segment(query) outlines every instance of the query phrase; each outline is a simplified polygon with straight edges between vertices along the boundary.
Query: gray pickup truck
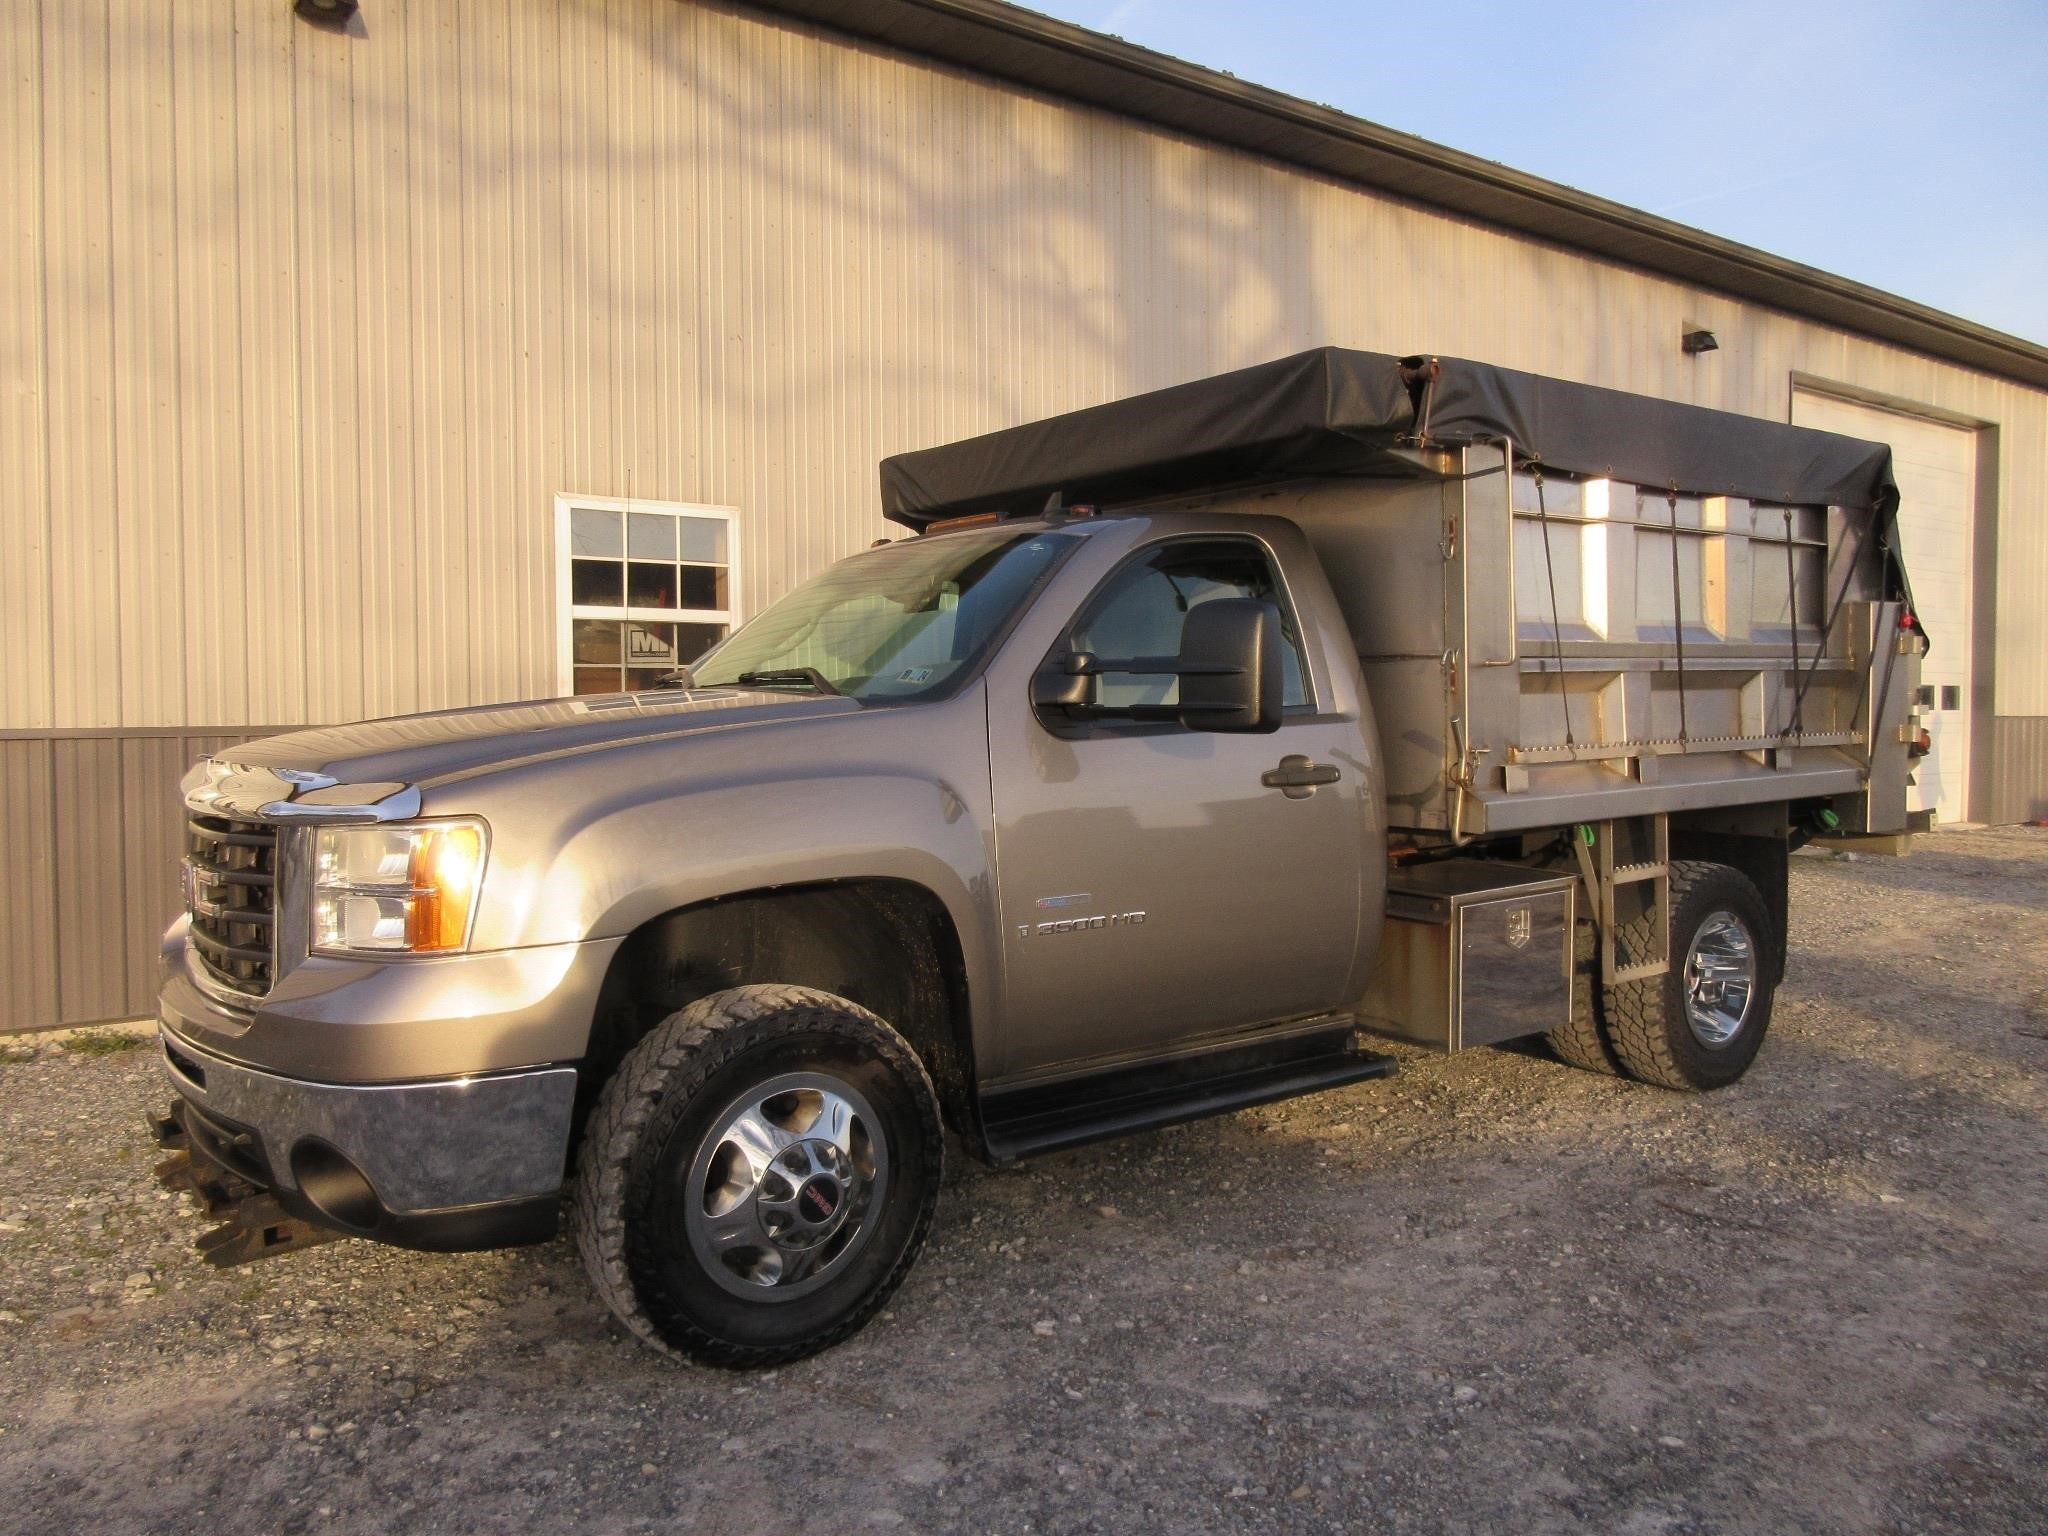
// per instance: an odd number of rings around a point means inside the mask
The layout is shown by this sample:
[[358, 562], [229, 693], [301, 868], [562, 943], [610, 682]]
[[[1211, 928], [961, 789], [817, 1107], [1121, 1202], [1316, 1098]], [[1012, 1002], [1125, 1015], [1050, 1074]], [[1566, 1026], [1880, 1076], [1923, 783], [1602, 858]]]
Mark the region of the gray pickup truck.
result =
[[1787, 852], [1809, 837], [1906, 833], [1921, 638], [1892, 533], [1897, 495], [1882, 446], [1460, 362], [1323, 350], [886, 461], [883, 509], [910, 532], [825, 569], [656, 691], [493, 706], [299, 732], [244, 744], [188, 776], [185, 910], [163, 945], [164, 1177], [225, 1219], [199, 1244], [227, 1264], [346, 1234], [436, 1250], [504, 1246], [552, 1236], [566, 1203], [596, 1291], [649, 1344], [718, 1365], [769, 1365], [824, 1347], [862, 1325], [906, 1275], [934, 1218], [947, 1133], [997, 1163], [1391, 1073], [1373, 1035], [1451, 1051], [1539, 1035], [1568, 1063], [1685, 1091], [1733, 1083], [1758, 1055], [1784, 961]]

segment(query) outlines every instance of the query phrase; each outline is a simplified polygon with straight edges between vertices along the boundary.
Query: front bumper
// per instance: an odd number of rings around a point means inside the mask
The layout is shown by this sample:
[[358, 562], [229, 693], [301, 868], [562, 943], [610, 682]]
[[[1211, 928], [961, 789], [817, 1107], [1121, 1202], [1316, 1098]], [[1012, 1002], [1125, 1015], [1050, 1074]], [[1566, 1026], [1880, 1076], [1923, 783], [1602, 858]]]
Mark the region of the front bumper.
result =
[[256, 1070], [201, 1047], [163, 1027], [161, 1065], [188, 1108], [184, 1120], [193, 1153], [237, 1178], [270, 1190], [287, 1212], [324, 1226], [409, 1247], [471, 1250], [544, 1240], [556, 1229], [577, 1079], [572, 1067], [546, 1067], [470, 1077], [378, 1085], [309, 1082]]
[[587, 1048], [595, 1005], [619, 938], [509, 950], [376, 960], [310, 956], [295, 963], [263, 998], [240, 996], [211, 983], [188, 938], [189, 920], [180, 916], [162, 939], [159, 1018], [173, 1035], [236, 1064], [296, 1079], [341, 1084], [463, 1078], [582, 1058]]

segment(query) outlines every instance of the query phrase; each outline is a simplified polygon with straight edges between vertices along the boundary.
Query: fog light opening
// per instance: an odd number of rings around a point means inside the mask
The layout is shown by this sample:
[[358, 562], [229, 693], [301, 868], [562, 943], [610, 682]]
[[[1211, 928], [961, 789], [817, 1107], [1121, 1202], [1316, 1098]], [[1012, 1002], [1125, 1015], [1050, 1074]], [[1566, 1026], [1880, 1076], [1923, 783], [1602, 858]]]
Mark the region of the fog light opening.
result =
[[292, 1172], [302, 1194], [324, 1216], [338, 1225], [360, 1233], [374, 1230], [385, 1212], [369, 1180], [347, 1157], [325, 1143], [305, 1139], [295, 1146], [291, 1155]]

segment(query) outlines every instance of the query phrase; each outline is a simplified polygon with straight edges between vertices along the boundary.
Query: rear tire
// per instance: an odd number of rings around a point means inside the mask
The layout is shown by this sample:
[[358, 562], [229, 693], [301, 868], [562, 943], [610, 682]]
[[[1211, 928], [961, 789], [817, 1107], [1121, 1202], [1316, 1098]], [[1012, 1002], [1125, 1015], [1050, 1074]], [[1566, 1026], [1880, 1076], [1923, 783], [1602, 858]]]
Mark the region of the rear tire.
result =
[[944, 1141], [936, 1092], [914, 1050], [881, 1019], [843, 998], [795, 986], [751, 985], [713, 994], [672, 1015], [629, 1052], [603, 1091], [584, 1138], [575, 1197], [575, 1229], [584, 1262], [597, 1294], [636, 1337], [658, 1349], [724, 1368], [759, 1368], [799, 1359], [847, 1338], [877, 1312], [908, 1272], [929, 1231], [940, 1191]]
[[1601, 999], [1598, 975], [1600, 962], [1597, 937], [1589, 924], [1576, 924], [1570, 1017], [1565, 1024], [1546, 1033], [1544, 1038], [1551, 1051], [1565, 1064], [1587, 1071], [1612, 1076], [1622, 1075], [1623, 1067], [1611, 1047], [1600, 1014]]
[[[1726, 1086], [1744, 1076], [1763, 1044], [1771, 1018], [1780, 942], [1760, 893], [1746, 876], [1729, 866], [1699, 861], [1674, 861], [1670, 867], [1670, 968], [1664, 975], [1605, 988], [1603, 1011], [1608, 1042], [1628, 1074], [1644, 1082], [1680, 1091], [1698, 1092]], [[1617, 938], [1624, 964], [1631, 947], [1626, 929]]]

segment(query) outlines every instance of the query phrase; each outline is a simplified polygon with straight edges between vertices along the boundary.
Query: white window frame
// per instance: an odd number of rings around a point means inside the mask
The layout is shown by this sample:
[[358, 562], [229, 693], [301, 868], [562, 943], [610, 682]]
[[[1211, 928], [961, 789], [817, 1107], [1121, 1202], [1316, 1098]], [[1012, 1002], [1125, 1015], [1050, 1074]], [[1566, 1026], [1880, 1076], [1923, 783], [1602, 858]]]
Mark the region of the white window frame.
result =
[[[577, 619], [619, 620], [675, 624], [723, 624], [730, 633], [742, 623], [740, 591], [741, 554], [738, 509], [730, 506], [559, 493], [554, 497], [556, 530], [557, 687], [562, 697], [574, 694], [574, 624]], [[576, 510], [655, 513], [717, 520], [725, 523], [727, 608], [719, 609], [656, 609], [631, 606], [579, 605], [572, 602], [572, 516]]]

